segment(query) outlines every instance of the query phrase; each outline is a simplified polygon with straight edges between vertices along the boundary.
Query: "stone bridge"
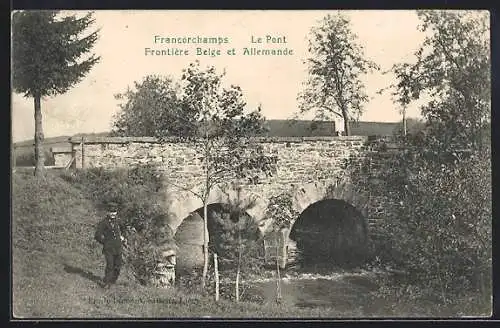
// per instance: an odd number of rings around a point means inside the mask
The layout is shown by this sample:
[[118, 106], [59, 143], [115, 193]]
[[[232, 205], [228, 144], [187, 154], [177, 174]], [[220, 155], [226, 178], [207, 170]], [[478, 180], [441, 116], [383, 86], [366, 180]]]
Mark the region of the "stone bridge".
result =
[[[248, 184], [243, 187], [239, 197], [245, 199], [255, 199], [257, 204], [246, 212], [258, 220], [262, 219], [270, 197], [285, 192], [291, 193], [293, 197], [293, 206], [300, 213], [311, 204], [324, 198], [326, 189], [333, 184], [333, 198], [342, 199], [358, 208], [363, 214], [367, 215], [366, 200], [352, 191], [344, 175], [345, 162], [351, 158], [364, 156], [364, 152], [369, 149], [367, 145], [368, 138], [357, 136], [343, 137], [295, 137], [263, 138], [260, 141], [267, 153], [277, 157], [275, 174], [262, 179], [256, 184]], [[172, 216], [171, 226], [175, 230], [184, 218], [202, 206], [202, 201], [185, 188], [195, 191], [199, 189], [203, 180], [203, 172], [201, 164], [197, 158], [198, 152], [188, 143], [169, 141], [159, 142], [156, 138], [140, 137], [88, 137], [70, 139], [73, 163], [76, 168], [104, 167], [109, 168], [140, 165], [156, 165], [165, 175], [163, 206], [169, 210]], [[215, 189], [211, 194], [209, 203], [226, 202], [228, 198], [238, 197], [236, 191]]]

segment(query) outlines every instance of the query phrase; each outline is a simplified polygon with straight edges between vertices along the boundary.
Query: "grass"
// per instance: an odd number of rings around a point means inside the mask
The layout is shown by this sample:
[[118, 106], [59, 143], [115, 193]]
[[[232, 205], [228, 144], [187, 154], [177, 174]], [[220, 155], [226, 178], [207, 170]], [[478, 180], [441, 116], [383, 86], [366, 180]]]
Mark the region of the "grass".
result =
[[[102, 218], [91, 201], [85, 198], [80, 191], [58, 176], [56, 172], [48, 172], [45, 179], [34, 178], [31, 174], [19, 172], [13, 175], [13, 193], [12, 197], [13, 217], [12, 243], [13, 247], [13, 314], [15, 318], [64, 318], [127, 317], [198, 317], [202, 316], [225, 317], [272, 317], [293, 316], [297, 314], [296, 310], [277, 305], [263, 306], [258, 304], [244, 303], [236, 304], [229, 301], [214, 303], [211, 299], [173, 289], [163, 290], [141, 286], [132, 279], [126, 266], [116, 286], [110, 290], [103, 290], [97, 285], [105, 267], [100, 247], [93, 239], [94, 226]], [[314, 317], [328, 315], [327, 311], [301, 311], [304, 316]]]
[[[247, 302], [235, 303], [224, 299], [216, 303], [213, 299], [179, 289], [158, 289], [142, 286], [132, 279], [129, 269], [126, 265], [116, 286], [109, 290], [102, 290], [98, 284], [103, 273], [104, 261], [100, 247], [93, 239], [94, 226], [102, 217], [92, 201], [86, 198], [81, 190], [60, 177], [57, 172], [48, 171], [45, 179], [34, 178], [30, 173], [17, 172], [13, 176], [12, 206], [13, 210], [12, 240], [13, 250], [13, 314], [15, 318], [116, 318], [137, 317], [163, 318], [186, 317], [261, 318], [339, 318], [374, 317], [428, 316], [440, 309], [435, 302], [415, 302], [393, 297], [370, 294], [350, 303], [346, 294], [346, 302], [335, 307], [321, 306], [313, 308], [299, 308], [287, 302], [280, 304], [269, 302], [260, 304]], [[479, 312], [467, 309], [468, 299], [457, 299], [455, 307], [447, 310], [455, 314], [461, 311], [467, 314]]]

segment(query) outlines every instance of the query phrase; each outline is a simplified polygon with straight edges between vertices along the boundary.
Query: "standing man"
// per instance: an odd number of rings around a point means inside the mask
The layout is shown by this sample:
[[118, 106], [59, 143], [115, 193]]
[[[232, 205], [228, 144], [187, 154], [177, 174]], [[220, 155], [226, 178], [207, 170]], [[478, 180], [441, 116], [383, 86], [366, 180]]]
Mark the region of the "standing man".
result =
[[124, 240], [119, 227], [117, 216], [118, 209], [116, 204], [109, 204], [107, 215], [97, 226], [95, 234], [95, 238], [99, 243], [103, 245], [103, 253], [106, 261], [105, 274], [103, 281], [105, 290], [117, 281], [122, 264], [122, 243]]

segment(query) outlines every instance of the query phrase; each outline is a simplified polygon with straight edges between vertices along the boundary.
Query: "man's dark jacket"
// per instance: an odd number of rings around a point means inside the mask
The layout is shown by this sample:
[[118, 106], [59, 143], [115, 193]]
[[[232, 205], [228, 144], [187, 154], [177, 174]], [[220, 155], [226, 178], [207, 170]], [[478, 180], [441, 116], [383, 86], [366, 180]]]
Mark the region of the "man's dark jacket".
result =
[[98, 223], [96, 230], [95, 235], [96, 240], [103, 245], [103, 253], [112, 253], [117, 254], [121, 253], [122, 249], [122, 245], [121, 236], [119, 225], [115, 218], [114, 220], [107, 218]]

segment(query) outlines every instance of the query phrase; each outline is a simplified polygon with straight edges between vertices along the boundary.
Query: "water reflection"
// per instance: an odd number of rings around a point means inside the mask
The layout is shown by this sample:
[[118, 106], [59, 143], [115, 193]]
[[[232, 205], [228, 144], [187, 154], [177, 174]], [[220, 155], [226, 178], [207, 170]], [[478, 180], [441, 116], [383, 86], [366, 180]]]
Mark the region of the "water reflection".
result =
[[[376, 277], [369, 275], [361, 275], [346, 274], [344, 275], [333, 275], [330, 277], [319, 278], [301, 277], [289, 279], [283, 279], [281, 285], [282, 302], [304, 308], [309, 307], [334, 307], [338, 309], [349, 309], [363, 303], [366, 299], [368, 293], [377, 289]], [[276, 280], [267, 280], [254, 283], [254, 287], [252, 292], [260, 296], [266, 301], [271, 302], [276, 300]]]

